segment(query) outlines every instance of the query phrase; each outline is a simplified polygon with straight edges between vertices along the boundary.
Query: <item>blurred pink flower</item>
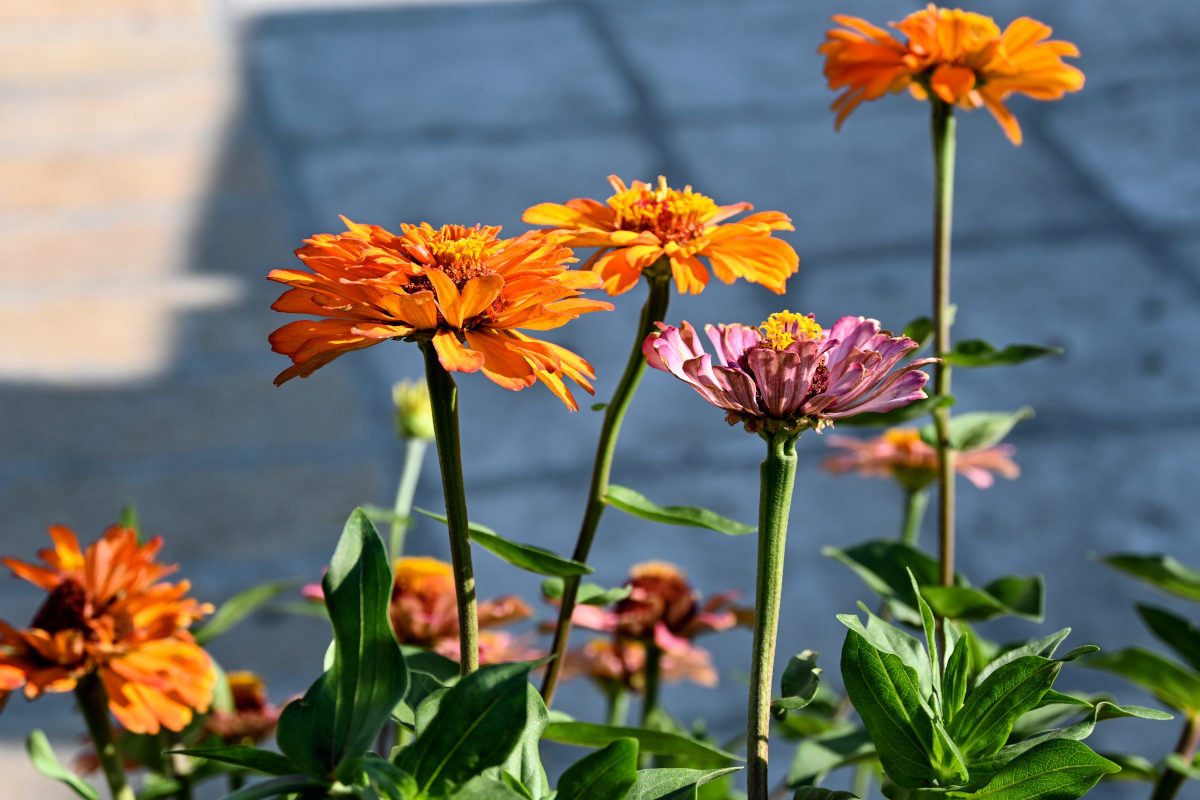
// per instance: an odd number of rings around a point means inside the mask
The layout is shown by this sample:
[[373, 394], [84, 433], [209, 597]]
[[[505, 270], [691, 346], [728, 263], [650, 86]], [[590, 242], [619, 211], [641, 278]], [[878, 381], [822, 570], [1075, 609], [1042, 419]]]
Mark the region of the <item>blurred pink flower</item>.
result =
[[[605, 688], [621, 687], [640, 693], [645, 689], [645, 673], [646, 647], [641, 641], [620, 638], [613, 640], [596, 639], [577, 649], [567, 653], [563, 674], [565, 680], [585, 675]], [[708, 650], [688, 642], [685, 650], [661, 653], [660, 678], [669, 683], [689, 681], [712, 689], [718, 682], [718, 675]]]
[[881, 330], [878, 320], [845, 316], [826, 331], [811, 317], [785, 311], [773, 314], [757, 329], [738, 324], [704, 327], [715, 353], [706, 354], [692, 326], [685, 321], [680, 328], [657, 323], [660, 330], [647, 336], [642, 348], [649, 366], [669, 372], [693, 387], [708, 402], [727, 411], [726, 418], [731, 425], [742, 421], [748, 431], [821, 429], [835, 420], [865, 412], [885, 412], [926, 397], [922, 389], [929, 376], [918, 370], [938, 359], [920, 359], [893, 371], [903, 357], [918, 347], [916, 341]]
[[[845, 451], [827, 458], [822, 464], [823, 468], [834, 473], [855, 472], [866, 477], [892, 477], [909, 489], [920, 489], [936, 479], [938, 462], [936, 449], [923, 441], [915, 428], [895, 428], [878, 437], [864, 440], [845, 436], [833, 436], [827, 441], [830, 446]], [[1008, 479], [1015, 479], [1021, 473], [1018, 465], [1011, 460], [1016, 448], [1008, 444], [998, 444], [990, 447], [956, 453], [953, 464], [956, 470], [981, 490], [994, 485], [993, 473]]]
[[[525, 636], [518, 636], [506, 631], [498, 631], [480, 630], [478, 640], [480, 664], [493, 664], [540, 659], [546, 655], [545, 651], [532, 647]], [[442, 639], [433, 647], [434, 651], [454, 661], [459, 661], [461, 650], [456, 631], [455, 637]]]

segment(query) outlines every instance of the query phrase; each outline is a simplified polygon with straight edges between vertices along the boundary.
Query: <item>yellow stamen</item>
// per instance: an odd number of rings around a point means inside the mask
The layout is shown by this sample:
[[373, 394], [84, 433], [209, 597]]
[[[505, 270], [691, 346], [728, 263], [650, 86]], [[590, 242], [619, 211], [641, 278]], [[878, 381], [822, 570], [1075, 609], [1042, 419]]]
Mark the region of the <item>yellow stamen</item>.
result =
[[796, 341], [801, 340], [817, 341], [821, 338], [823, 331], [812, 315], [805, 316], [785, 310], [771, 315], [759, 328], [765, 338], [765, 343], [775, 350], [783, 350]]
[[477, 266], [497, 249], [500, 244], [493, 232], [478, 227], [470, 228], [454, 225], [449, 225], [442, 228], [429, 242], [428, 247], [431, 255], [440, 266], [452, 270], [460, 270]]
[[711, 198], [694, 192], [690, 185], [679, 191], [669, 187], [664, 176], [660, 176], [657, 188], [639, 186], [614, 195], [607, 200], [609, 205], [616, 213], [619, 229], [639, 232], [650, 231], [663, 241], [688, 242], [703, 234], [706, 221], [717, 213], [718, 207]]
[[914, 428], [896, 428], [884, 432], [884, 438], [888, 443], [899, 446], [911, 446], [921, 441], [919, 431]]
[[453, 570], [450, 564], [434, 558], [419, 556], [397, 558], [393, 563], [395, 578], [398, 590], [406, 594], [438, 594], [447, 587], [453, 592]]

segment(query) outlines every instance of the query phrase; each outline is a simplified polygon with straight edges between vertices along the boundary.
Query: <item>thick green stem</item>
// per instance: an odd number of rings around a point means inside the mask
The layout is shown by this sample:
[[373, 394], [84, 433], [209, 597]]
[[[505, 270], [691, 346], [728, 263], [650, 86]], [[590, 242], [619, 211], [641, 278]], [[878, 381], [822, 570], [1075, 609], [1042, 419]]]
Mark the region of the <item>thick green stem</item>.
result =
[[[944, 359], [951, 349], [950, 264], [955, 152], [955, 121], [952, 105], [932, 96], [932, 134], [934, 161], [933, 307], [935, 354]], [[948, 406], [941, 406], [933, 412], [938, 452], [938, 487], [939, 575], [942, 586], [952, 586], [954, 582], [955, 540], [954, 452], [950, 448], [950, 412]], [[935, 366], [934, 390], [937, 397], [948, 395], [951, 388], [951, 366], [943, 360]]]
[[653, 711], [657, 708], [661, 673], [661, 662], [662, 650], [653, 642], [647, 642], [645, 648], [645, 664], [644, 669], [645, 689], [642, 707], [641, 720], [642, 727], [646, 727]]
[[[572, 557], [576, 561], [586, 562], [604, 509], [615, 448], [624, 417], [646, 367], [641, 344], [654, 329], [654, 323], [664, 319], [670, 299], [670, 273], [664, 258], [643, 272], [648, 277], [649, 293], [641, 314], [633, 346], [624, 372], [606, 409], [596, 453], [585, 512]], [[581, 577], [567, 577], [565, 581], [551, 652], [553, 659], [549, 662], [542, 689], [542, 695], [547, 707], [552, 703], [569, 639], [572, 617], [581, 581]]]
[[[1173, 752], [1177, 754], [1188, 764], [1192, 764], [1200, 739], [1200, 719], [1195, 715], [1188, 715], [1179, 740]], [[1159, 777], [1150, 796], [1150, 800], [1174, 800], [1181, 786], [1188, 779], [1185, 775], [1167, 767]]]
[[109, 716], [107, 693], [97, 675], [91, 674], [80, 679], [75, 690], [75, 694], [84, 718], [104, 774], [114, 800], [135, 800], [135, 796], [126, 779], [122, 759], [116, 744]]
[[761, 479], [755, 614], [747, 731], [747, 764], [748, 800], [767, 800], [769, 792], [768, 779], [768, 748], [771, 692], [776, 639], [782, 589], [786, 534], [797, 461], [795, 450], [796, 433], [763, 434], [768, 442], [768, 453], [760, 468]]
[[930, 496], [930, 489], [927, 485], [917, 489], [905, 489], [904, 514], [901, 531], [901, 539], [904, 543], [913, 547], [918, 547], [921, 526]]
[[389, 548], [390, 558], [394, 560], [402, 556], [405, 537], [409, 524], [416, 487], [419, 479], [427, 444], [426, 440], [419, 438], [407, 438], [405, 446], [405, 458], [398, 484], [393, 507], [393, 518], [391, 523]]
[[442, 366], [432, 342], [427, 340], [422, 342], [438, 454], [444, 492], [450, 541], [450, 550], [456, 590], [460, 648], [460, 673], [465, 676], [479, 668], [476, 590], [471, 558], [467, 510], [461, 458], [457, 402], [457, 387], [452, 377]]
[[608, 692], [608, 703], [607, 724], [614, 726], [625, 726], [627, 721], [630, 695], [629, 691], [622, 685]]

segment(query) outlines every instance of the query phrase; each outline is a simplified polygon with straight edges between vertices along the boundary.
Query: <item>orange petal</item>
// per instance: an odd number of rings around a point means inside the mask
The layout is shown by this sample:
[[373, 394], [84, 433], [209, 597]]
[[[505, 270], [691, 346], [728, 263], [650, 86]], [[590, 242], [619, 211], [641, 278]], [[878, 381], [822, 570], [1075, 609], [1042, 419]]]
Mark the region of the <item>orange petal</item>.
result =
[[505, 284], [504, 278], [500, 275], [493, 273], [475, 277], [469, 280], [463, 287], [461, 298], [463, 320], [471, 319], [483, 312], [493, 303], [500, 294]]
[[533, 384], [536, 379], [533, 368], [523, 356], [520, 351], [509, 344], [512, 340], [505, 336], [487, 331], [467, 331], [467, 340], [473, 350], [483, 354], [484, 358], [482, 370], [485, 376], [499, 385], [514, 391], [523, 389]]
[[433, 338], [432, 342], [437, 352], [441, 365], [448, 371], [454, 371], [466, 373], [472, 373], [479, 370], [483, 365], [485, 359], [482, 353], [465, 349], [454, 333], [446, 331], [439, 331]]
[[438, 269], [429, 269], [425, 273], [433, 286], [437, 296], [437, 304], [448, 324], [455, 329], [461, 329], [463, 324], [463, 305], [461, 296], [457, 287], [451, 279]]
[[946, 64], [942, 64], [936, 68], [930, 79], [930, 85], [933, 90], [944, 102], [952, 104], [961, 102], [975, 86], [976, 80], [974, 71], [968, 68]]

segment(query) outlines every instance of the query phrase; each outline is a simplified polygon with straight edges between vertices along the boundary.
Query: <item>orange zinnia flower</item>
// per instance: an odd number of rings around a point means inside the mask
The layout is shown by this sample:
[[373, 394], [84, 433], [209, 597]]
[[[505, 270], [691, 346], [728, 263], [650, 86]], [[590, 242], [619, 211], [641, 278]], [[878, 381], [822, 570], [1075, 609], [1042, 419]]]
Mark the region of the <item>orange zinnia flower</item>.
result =
[[824, 72], [831, 89], [844, 89], [831, 106], [837, 114], [836, 127], [862, 102], [907, 88], [919, 99], [926, 99], [930, 91], [945, 102], [971, 110], [986, 105], [1014, 144], [1021, 144], [1022, 134], [1017, 120], [1003, 103], [1013, 92], [1043, 100], [1060, 99], [1066, 91], [1077, 91], [1085, 84], [1082, 71], [1061, 61], [1064, 56], [1079, 56], [1076, 46], [1066, 41], [1045, 41], [1053, 29], [1028, 17], [1017, 18], [1002, 33], [992, 18], [975, 13], [929, 6], [908, 16], [901, 23], [889, 23], [908, 38], [903, 44], [888, 32], [854, 16], [834, 15], [831, 20], [848, 29], [830, 29], [818, 51], [826, 56]]
[[125, 729], [137, 733], [157, 733], [161, 727], [178, 731], [190, 722], [194, 712], [208, 709], [217, 675], [209, 657], [194, 641], [186, 628], [213, 608], [184, 596], [191, 586], [185, 581], [173, 584], [159, 581], [177, 568], [154, 562], [162, 541], [159, 537], [139, 546], [134, 530], [113, 526], [83, 553], [70, 529], [55, 526], [48, 529], [55, 546], [38, 552], [46, 567], [6, 558], [0, 560], [18, 576], [50, 592], [27, 630], [17, 630], [0, 620], [0, 695], [22, 687], [28, 700], [47, 692], [70, 692], [83, 677], [97, 673], [109, 697], [109, 708]]
[[679, 292], [697, 294], [703, 290], [710, 276], [698, 257], [707, 257], [715, 275], [727, 284], [740, 277], [761, 284], [782, 295], [786, 279], [797, 270], [798, 256], [788, 243], [771, 237], [772, 230], [794, 230], [789, 217], [779, 212], [759, 212], [734, 223], [718, 224], [736, 214], [754, 208], [748, 202], [722, 206], [686, 186], [683, 191], [670, 188], [662, 175], [657, 187], [635, 180], [630, 188], [616, 175], [608, 176], [615, 193], [604, 203], [588, 198], [575, 198], [564, 204], [545, 203], [529, 208], [522, 217], [526, 223], [552, 226], [567, 246], [602, 248], [585, 263], [603, 277], [605, 290], [614, 297], [634, 287], [642, 271], [664, 257], [668, 259]]
[[282, 327], [269, 336], [273, 350], [289, 356], [294, 364], [276, 377], [276, 386], [294, 377], [305, 377], [344, 353], [391, 339], [415, 336], [431, 338], [444, 369], [468, 373], [479, 371], [503, 387], [519, 391], [539, 379], [573, 410], [578, 408], [562, 378], [569, 378], [591, 393], [592, 367], [579, 356], [559, 346], [524, 335], [516, 329], [545, 330], [558, 327], [584, 313], [613, 308], [610, 303], [583, 299], [579, 290], [600, 287], [595, 275], [566, 268], [575, 259], [555, 238], [533, 232], [511, 239], [498, 239], [499, 227], [403, 225], [399, 236], [377, 226], [356, 224], [342, 217], [349, 230], [339, 235], [318, 234], [295, 253], [311, 271], [272, 269], [267, 278], [291, 286], [272, 306], [274, 310], [326, 317], [319, 321], [297, 321]]

